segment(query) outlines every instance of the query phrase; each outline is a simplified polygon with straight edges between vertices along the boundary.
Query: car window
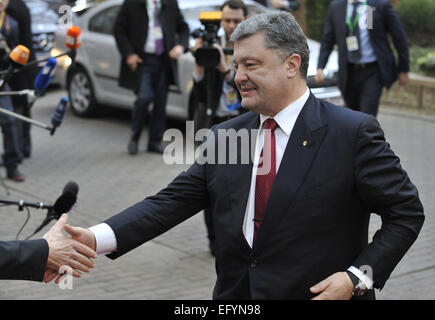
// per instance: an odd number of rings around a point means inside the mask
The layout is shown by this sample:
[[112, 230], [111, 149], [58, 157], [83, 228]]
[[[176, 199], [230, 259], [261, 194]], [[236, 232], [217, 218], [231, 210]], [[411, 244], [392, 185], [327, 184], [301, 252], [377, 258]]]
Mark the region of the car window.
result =
[[89, 31], [100, 33], [108, 34], [112, 35], [113, 33], [114, 24], [121, 6], [114, 6], [100, 12], [90, 19], [89, 24]]

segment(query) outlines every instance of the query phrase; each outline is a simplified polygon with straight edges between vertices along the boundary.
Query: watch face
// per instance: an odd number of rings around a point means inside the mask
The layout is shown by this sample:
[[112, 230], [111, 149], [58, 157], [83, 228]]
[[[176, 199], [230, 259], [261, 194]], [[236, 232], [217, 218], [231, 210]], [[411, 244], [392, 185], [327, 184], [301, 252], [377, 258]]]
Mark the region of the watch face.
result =
[[355, 287], [354, 291], [354, 295], [357, 296], [361, 296], [367, 293], [368, 291], [368, 290], [365, 284], [361, 282]]

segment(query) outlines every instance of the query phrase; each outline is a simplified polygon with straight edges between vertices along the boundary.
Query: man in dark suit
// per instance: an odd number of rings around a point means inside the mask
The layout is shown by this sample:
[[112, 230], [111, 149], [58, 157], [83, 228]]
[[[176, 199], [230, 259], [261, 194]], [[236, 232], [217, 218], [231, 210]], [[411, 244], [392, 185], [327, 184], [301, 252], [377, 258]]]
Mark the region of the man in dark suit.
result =
[[[424, 220], [423, 209], [416, 189], [401, 166], [398, 158], [391, 150], [376, 119], [372, 116], [333, 105], [313, 97], [306, 85], [309, 51], [305, 35], [291, 14], [282, 12], [255, 16], [240, 23], [230, 38], [234, 43], [235, 81], [242, 98], [242, 106], [250, 111], [215, 126], [208, 135], [201, 157], [164, 189], [90, 229], [75, 227], [68, 231], [74, 238], [114, 259], [161, 234], [207, 207], [212, 209], [216, 240], [216, 264], [217, 280], [213, 295], [214, 299], [349, 299], [353, 295], [368, 299], [374, 299], [374, 288], [382, 288], [396, 265], [417, 237]], [[369, 217], [372, 212], [380, 214], [383, 224], [368, 244]], [[255, 151], [253, 159], [244, 159], [251, 142]]]
[[70, 266], [75, 269], [72, 273], [74, 277], [79, 277], [82, 275], [77, 270], [87, 272], [94, 267], [94, 262], [89, 258], [96, 258], [95, 252], [88, 247], [74, 240], [67, 238], [61, 233], [67, 221], [68, 215], [64, 214], [59, 219], [55, 225], [44, 235], [42, 239], [35, 240], [13, 241], [0, 241], [0, 279], [41, 281], [44, 279], [44, 274], [57, 273], [60, 267], [65, 265]]
[[[336, 0], [331, 3], [325, 24], [318, 61], [318, 70], [315, 78], [318, 83], [323, 83], [323, 71], [334, 45], [337, 44], [339, 57], [339, 86], [347, 106], [354, 109], [376, 116], [383, 87], [389, 88], [399, 78], [400, 85], [404, 85], [408, 82], [409, 62], [409, 52], [405, 33], [397, 16], [389, 0]], [[389, 41], [390, 34], [398, 54], [398, 66], [396, 62]]]
[[153, 101], [153, 111], [149, 130], [148, 151], [162, 153], [161, 141], [166, 124], [166, 103], [169, 83], [176, 84], [178, 80], [176, 58], [188, 49], [189, 30], [180, 11], [176, 0], [125, 0], [121, 8], [115, 24], [114, 33], [118, 48], [122, 56], [119, 86], [134, 90], [137, 96], [132, 115], [132, 122], [131, 126], [132, 132], [128, 148], [129, 154], [134, 155], [138, 153], [138, 142], [141, 135], [150, 102]]

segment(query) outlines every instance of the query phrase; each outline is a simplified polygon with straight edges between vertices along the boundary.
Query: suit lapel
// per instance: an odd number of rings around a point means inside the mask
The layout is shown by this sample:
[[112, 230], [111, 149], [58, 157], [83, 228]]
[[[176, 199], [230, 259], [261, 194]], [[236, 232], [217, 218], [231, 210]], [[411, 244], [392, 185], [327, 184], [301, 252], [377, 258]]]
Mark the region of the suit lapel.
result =
[[[379, 13], [378, 12], [376, 9], [376, 4], [374, 0], [368, 0], [367, 5], [371, 8], [372, 12], [371, 11], [372, 17], [371, 16], [372, 22], [372, 26], [368, 28], [368, 31], [370, 39], [372, 43], [373, 48], [374, 48], [373, 44], [375, 40], [375, 36], [374, 32], [375, 28], [374, 24], [375, 20], [375, 15]], [[369, 12], [368, 14], [370, 14]]]
[[267, 237], [287, 214], [289, 208], [305, 178], [310, 169], [311, 165], [327, 131], [327, 125], [321, 121], [319, 112], [320, 110], [318, 100], [311, 94], [300, 114], [296, 122], [291, 134], [272, 188], [265, 212], [253, 249], [255, 252], [264, 242]]
[[338, 37], [341, 39], [345, 39], [347, 32], [346, 16], [347, 10], [347, 0], [342, 0], [341, 2], [337, 4], [337, 17], [338, 21], [336, 21], [336, 22], [339, 27], [338, 33]]
[[[243, 223], [249, 194], [252, 175], [252, 171], [253, 165], [251, 156], [249, 156], [249, 164], [242, 164], [242, 158], [240, 141], [237, 142], [237, 164], [232, 164], [227, 166], [226, 172], [228, 193], [231, 204], [234, 220], [233, 226], [235, 234], [240, 234], [244, 240], [243, 231]], [[260, 122], [258, 114], [252, 113], [252, 117], [248, 121], [242, 128], [235, 128], [236, 130], [243, 129], [247, 129], [250, 134], [249, 137], [249, 146], [255, 146], [255, 137], [253, 137], [251, 133], [252, 129], [258, 129]]]

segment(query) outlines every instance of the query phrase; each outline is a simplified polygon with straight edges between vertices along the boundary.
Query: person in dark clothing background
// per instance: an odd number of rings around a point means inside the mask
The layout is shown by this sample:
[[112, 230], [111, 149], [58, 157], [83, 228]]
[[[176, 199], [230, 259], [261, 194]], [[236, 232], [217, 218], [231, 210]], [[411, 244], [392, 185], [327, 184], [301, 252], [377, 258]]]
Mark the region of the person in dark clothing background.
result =
[[[30, 12], [23, 0], [11, 0], [6, 10], [7, 14], [17, 21], [19, 30], [19, 43], [27, 47], [30, 50], [29, 61], [35, 60], [35, 55], [32, 44], [31, 21], [31, 17]], [[20, 90], [33, 88], [33, 84], [37, 71], [36, 67], [30, 67], [14, 75], [11, 79], [9, 83], [12, 89], [17, 91]], [[31, 126], [29, 123], [22, 121], [17, 121], [18, 136], [19, 142], [19, 146], [24, 158], [29, 158], [31, 155], [31, 135], [30, 130]], [[31, 118], [30, 105], [26, 95], [21, 96], [12, 96], [12, 100], [15, 112], [27, 117]]]
[[148, 147], [149, 152], [163, 153], [161, 142], [166, 125], [166, 103], [169, 84], [178, 82], [176, 58], [188, 49], [189, 29], [181, 13], [176, 0], [124, 0], [115, 23], [114, 34], [117, 45], [122, 57], [119, 81], [119, 85], [134, 91], [138, 95], [132, 113], [131, 134], [128, 149], [130, 155], [138, 154], [138, 144], [148, 111], [149, 104], [153, 101], [153, 110], [149, 128]]
[[[17, 122], [14, 117], [0, 113], [0, 125], [2, 130], [4, 151], [3, 158], [3, 165], [5, 166], [7, 173], [7, 178], [17, 182], [21, 182], [25, 180], [24, 176], [18, 171], [18, 165], [22, 159], [22, 155], [19, 149], [18, 142], [17, 127], [16, 129]], [[0, 42], [0, 70], [4, 70], [9, 66], [8, 57], [9, 52], [19, 44], [19, 32], [17, 22], [5, 12], [9, 2], [9, 0], [0, 0], [0, 31], [2, 38]], [[0, 96], [0, 107], [12, 111], [12, 99], [8, 96]], [[6, 83], [2, 90], [5, 91], [9, 91], [10, 86]]]
[[[406, 85], [409, 79], [408, 75], [409, 69], [409, 51], [406, 36], [400, 21], [389, 0], [336, 0], [331, 3], [325, 23], [318, 61], [318, 70], [315, 78], [317, 83], [323, 83], [323, 70], [327, 63], [330, 54], [335, 43], [338, 47], [339, 63], [339, 86], [347, 107], [375, 116], [377, 115], [378, 109], [383, 87], [389, 88], [398, 78], [400, 85]], [[390, 45], [390, 37], [398, 54], [397, 64]]]

